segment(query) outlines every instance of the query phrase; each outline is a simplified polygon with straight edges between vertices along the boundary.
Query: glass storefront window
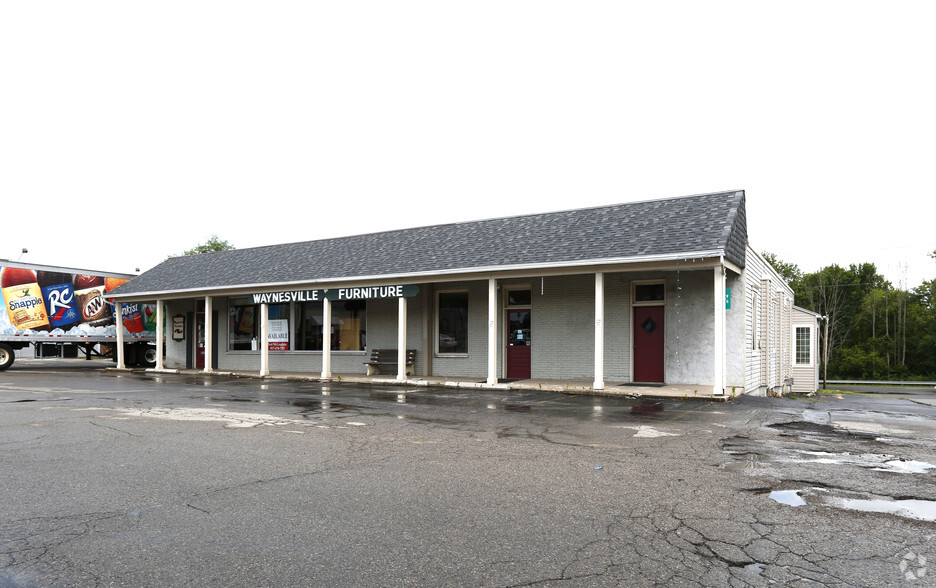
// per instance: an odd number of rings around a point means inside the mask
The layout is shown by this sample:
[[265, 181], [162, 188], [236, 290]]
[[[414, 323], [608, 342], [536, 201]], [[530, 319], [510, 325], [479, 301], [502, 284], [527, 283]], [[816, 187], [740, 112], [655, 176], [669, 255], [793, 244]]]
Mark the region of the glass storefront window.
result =
[[[260, 305], [253, 304], [249, 298], [233, 298], [229, 300], [228, 323], [228, 349], [232, 351], [242, 351], [259, 350], [260, 340]], [[288, 342], [288, 328], [290, 313], [290, 305], [286, 304], [269, 305], [268, 310], [269, 319], [287, 327], [287, 332], [285, 336]], [[270, 350], [284, 350], [289, 348], [288, 343], [281, 342], [271, 342]]]
[[[330, 333], [332, 351], [363, 351], [366, 346], [366, 300], [361, 300], [332, 302]], [[321, 302], [298, 305], [297, 330], [295, 349], [319, 351], [323, 350], [323, 306]]]
[[438, 353], [442, 354], [451, 353], [468, 354], [468, 292], [439, 292], [438, 297]]
[[229, 306], [228, 334], [229, 350], [251, 350], [256, 345], [259, 319], [258, 307], [254, 305], [238, 304], [232, 299]]

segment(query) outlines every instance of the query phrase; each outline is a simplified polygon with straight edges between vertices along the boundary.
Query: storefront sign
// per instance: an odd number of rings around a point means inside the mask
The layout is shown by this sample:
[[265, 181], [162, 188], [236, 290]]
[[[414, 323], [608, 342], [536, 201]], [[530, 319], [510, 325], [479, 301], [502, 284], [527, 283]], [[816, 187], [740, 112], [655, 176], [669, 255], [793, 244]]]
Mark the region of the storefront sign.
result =
[[185, 317], [181, 315], [173, 316], [172, 323], [172, 341], [183, 341], [185, 338]]
[[254, 304], [283, 304], [293, 302], [315, 302], [327, 299], [333, 301], [379, 299], [410, 297], [416, 296], [419, 292], [419, 285], [396, 285], [394, 286], [370, 286], [346, 288], [338, 288], [326, 290], [303, 290], [253, 294], [252, 296]]

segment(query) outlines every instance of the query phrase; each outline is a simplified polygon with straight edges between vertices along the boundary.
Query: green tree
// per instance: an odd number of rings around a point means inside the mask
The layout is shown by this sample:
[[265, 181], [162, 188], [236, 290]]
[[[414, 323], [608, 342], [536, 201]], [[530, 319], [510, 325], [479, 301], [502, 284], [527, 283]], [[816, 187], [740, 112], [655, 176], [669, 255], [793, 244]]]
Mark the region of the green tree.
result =
[[[764, 257], [794, 290], [796, 304], [829, 318], [820, 329], [822, 360], [822, 369], [831, 377], [874, 379], [936, 379], [936, 280], [928, 281], [910, 291], [895, 287], [878, 273], [874, 264], [866, 263], [841, 267], [834, 264], [804, 275], [795, 264], [787, 263], [767, 252]], [[936, 250], [930, 254], [936, 260]]]
[[792, 285], [796, 283], [801, 282], [803, 278], [803, 274], [798, 265], [782, 261], [779, 257], [772, 253], [763, 251], [762, 255], [765, 259], [788, 285]]
[[225, 251], [234, 249], [236, 248], [226, 240], [221, 240], [218, 236], [213, 234], [209, 238], [205, 243], [197, 245], [193, 249], [187, 250], [182, 254], [187, 256], [213, 252]]

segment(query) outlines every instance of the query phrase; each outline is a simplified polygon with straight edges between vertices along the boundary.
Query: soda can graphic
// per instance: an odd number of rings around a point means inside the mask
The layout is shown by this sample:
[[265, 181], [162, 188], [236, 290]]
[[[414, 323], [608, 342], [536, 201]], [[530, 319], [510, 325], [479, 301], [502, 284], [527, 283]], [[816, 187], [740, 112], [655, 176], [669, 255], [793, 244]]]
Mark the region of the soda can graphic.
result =
[[140, 304], [136, 303], [122, 305], [122, 323], [129, 333], [139, 333], [145, 330], [141, 311]]

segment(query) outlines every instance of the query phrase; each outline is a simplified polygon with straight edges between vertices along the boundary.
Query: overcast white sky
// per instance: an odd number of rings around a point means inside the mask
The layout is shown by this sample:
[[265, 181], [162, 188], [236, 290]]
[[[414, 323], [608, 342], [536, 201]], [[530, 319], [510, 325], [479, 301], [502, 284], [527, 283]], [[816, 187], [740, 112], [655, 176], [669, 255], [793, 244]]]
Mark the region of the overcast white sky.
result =
[[115, 271], [146, 269], [217, 234], [239, 248], [457, 221], [744, 188], [751, 245], [812, 272], [826, 265], [872, 261], [890, 281], [912, 287], [936, 276], [934, 216], [936, 144], [936, 3], [906, 1], [666, 2], [498, 1], [164, 2], [3, 2], [0, 8], [0, 257], [39, 263]]

